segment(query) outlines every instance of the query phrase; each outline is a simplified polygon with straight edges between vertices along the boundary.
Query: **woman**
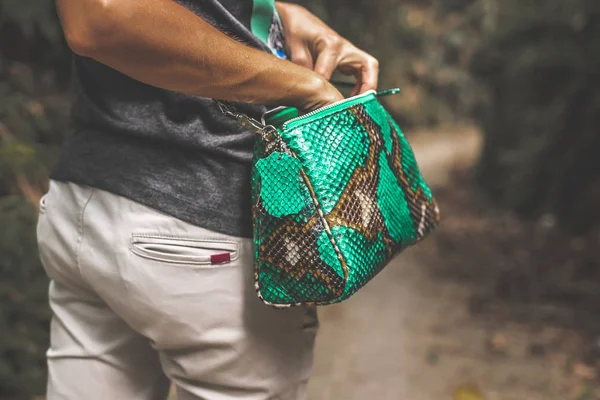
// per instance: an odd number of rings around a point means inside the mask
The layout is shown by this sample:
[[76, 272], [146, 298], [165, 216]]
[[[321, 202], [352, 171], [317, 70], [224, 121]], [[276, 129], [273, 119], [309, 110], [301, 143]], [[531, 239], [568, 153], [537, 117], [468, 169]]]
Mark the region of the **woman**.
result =
[[315, 310], [305, 308], [277, 311], [262, 305], [255, 295], [251, 278], [253, 258], [250, 205], [250, 166], [254, 135], [222, 115], [212, 98], [238, 102], [239, 110], [256, 117], [266, 110], [265, 105], [291, 105], [308, 111], [342, 99], [342, 95], [327, 81], [335, 69], [357, 76], [356, 94], [377, 87], [378, 62], [335, 33], [312, 14], [297, 5], [264, 0], [57, 0], [56, 4], [67, 41], [74, 52], [75, 100], [72, 115], [73, 129], [51, 178], [50, 191], [42, 201], [38, 235], [41, 259], [51, 279], [50, 298], [53, 315], [49, 364], [48, 400], [165, 399], [170, 380], [176, 385], [179, 399], [303, 399], [312, 363], [312, 350], [317, 324]]

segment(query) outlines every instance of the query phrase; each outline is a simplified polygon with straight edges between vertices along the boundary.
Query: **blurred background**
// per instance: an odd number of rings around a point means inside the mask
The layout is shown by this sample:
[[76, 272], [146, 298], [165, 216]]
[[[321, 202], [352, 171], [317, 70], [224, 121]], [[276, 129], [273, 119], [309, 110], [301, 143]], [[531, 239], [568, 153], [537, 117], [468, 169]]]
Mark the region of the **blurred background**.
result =
[[[600, 400], [600, 65], [600, 3], [596, 0], [348, 0], [344, 1], [302, 0], [303, 4], [360, 47], [375, 55], [382, 65], [381, 88], [400, 86], [401, 94], [388, 98], [386, 104], [407, 134], [440, 205], [444, 221], [436, 234], [401, 256], [361, 292], [345, 304], [320, 309], [322, 329], [317, 343], [315, 373], [310, 385], [311, 400], [411, 399], [502, 400]], [[45, 380], [44, 353], [48, 344], [47, 281], [36, 253], [35, 232], [38, 200], [46, 189], [48, 175], [68, 128], [70, 54], [64, 43], [51, 0], [2, 0], [0, 27], [0, 400], [43, 399]]]

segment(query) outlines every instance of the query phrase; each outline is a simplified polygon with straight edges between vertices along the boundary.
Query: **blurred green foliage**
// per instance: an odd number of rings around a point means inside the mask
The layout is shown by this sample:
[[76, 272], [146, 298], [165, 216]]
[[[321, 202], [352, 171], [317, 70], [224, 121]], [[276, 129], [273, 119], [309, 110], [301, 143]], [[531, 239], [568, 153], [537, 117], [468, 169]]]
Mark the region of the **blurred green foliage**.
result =
[[36, 251], [35, 227], [37, 220], [37, 202], [45, 189], [48, 173], [57, 156], [59, 146], [67, 132], [68, 99], [59, 83], [66, 53], [51, 1], [19, 2], [9, 0], [3, 3], [2, 24], [0, 28], [0, 183], [0, 286], [0, 399], [27, 399], [44, 391], [46, 373], [44, 356], [48, 343], [49, 310], [47, 304], [47, 281]]
[[390, 98], [388, 105], [405, 127], [439, 125], [472, 118], [483, 128], [485, 145], [478, 172], [480, 186], [492, 201], [503, 207], [520, 212], [523, 216], [555, 219], [580, 234], [600, 225], [600, 160], [596, 155], [600, 147], [600, 2], [587, 0], [558, 1], [538, 0], [382, 0], [375, 4], [368, 0], [353, 0], [352, 4], [318, 0], [302, 0], [298, 2], [314, 11], [337, 30], [381, 61], [381, 87], [401, 86], [403, 95]]
[[[597, 1], [583, 0], [408, 0], [350, 0], [343, 2], [320, 0], [298, 0], [350, 40], [377, 57], [381, 63], [381, 88], [400, 86], [403, 95], [388, 98], [388, 106], [404, 127], [438, 126], [472, 118], [480, 122], [485, 130], [485, 148], [479, 170], [480, 184], [495, 202], [528, 215], [554, 214], [578, 229], [588, 228], [599, 220], [600, 189], [598, 160], [600, 115], [600, 55]], [[35, 235], [37, 203], [46, 186], [48, 173], [58, 155], [58, 148], [68, 130], [69, 97], [66, 88], [71, 60], [59, 27], [52, 0], [27, 1], [6, 0], [1, 2], [0, 49], [0, 229], [0, 399], [26, 399], [43, 392], [45, 381], [44, 353], [48, 342], [47, 281], [36, 252]]]
[[494, 22], [486, 34], [486, 38], [472, 60], [471, 70], [490, 90], [478, 119], [485, 133], [485, 144], [478, 172], [479, 184], [496, 203], [527, 216], [541, 217], [560, 222], [561, 226], [581, 234], [600, 227], [600, 159], [597, 154], [600, 148], [600, 4], [596, 1], [572, 0], [566, 2], [531, 0], [525, 1], [505, 0], [496, 4]]

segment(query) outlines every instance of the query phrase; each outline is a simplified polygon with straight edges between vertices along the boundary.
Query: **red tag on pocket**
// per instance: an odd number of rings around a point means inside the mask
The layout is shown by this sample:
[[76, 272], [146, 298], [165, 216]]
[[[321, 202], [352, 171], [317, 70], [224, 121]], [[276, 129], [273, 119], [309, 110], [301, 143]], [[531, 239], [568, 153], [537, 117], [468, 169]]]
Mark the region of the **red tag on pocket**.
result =
[[223, 253], [221, 254], [212, 255], [211, 258], [211, 264], [222, 264], [227, 263], [231, 261], [231, 258], [230, 253]]

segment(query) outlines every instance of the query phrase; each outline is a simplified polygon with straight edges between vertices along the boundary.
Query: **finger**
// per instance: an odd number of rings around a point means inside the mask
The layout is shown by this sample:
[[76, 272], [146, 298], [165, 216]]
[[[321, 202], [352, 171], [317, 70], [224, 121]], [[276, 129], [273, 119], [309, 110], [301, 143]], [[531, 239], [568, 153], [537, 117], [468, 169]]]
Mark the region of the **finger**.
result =
[[379, 62], [374, 58], [368, 55], [363, 59], [360, 77], [361, 87], [360, 85], [359, 93], [363, 93], [369, 90], [376, 90], [378, 85], [379, 69]]
[[350, 95], [351, 96], [355, 96], [361, 93], [362, 83], [360, 81], [360, 79], [354, 87]]
[[375, 58], [366, 53], [355, 48], [353, 48], [339, 63], [338, 70], [347, 75], [354, 75], [357, 81], [357, 83], [351, 94], [354, 95], [365, 92], [369, 90], [376, 90], [378, 84], [379, 68], [379, 63]]
[[351, 91], [350, 96], [354, 96], [358, 94], [360, 89], [362, 85], [362, 74], [359, 65], [339, 64], [337, 70], [343, 74], [346, 75], [355, 77], [356, 81], [355, 85], [353, 86], [353, 90]]
[[343, 60], [338, 66], [338, 70], [345, 75], [350, 75], [354, 76], [356, 80], [356, 84], [354, 85], [353, 89], [350, 94], [352, 96], [359, 94], [362, 86], [362, 69], [361, 65], [359, 61], [352, 62], [347, 60]]
[[292, 62], [296, 64], [307, 68], [313, 71], [314, 65], [314, 61], [312, 55], [310, 51], [306, 46], [300, 43], [290, 45], [290, 50]]
[[337, 67], [338, 61], [338, 53], [331, 51], [325, 50], [318, 55], [314, 71], [318, 74], [329, 80]]

